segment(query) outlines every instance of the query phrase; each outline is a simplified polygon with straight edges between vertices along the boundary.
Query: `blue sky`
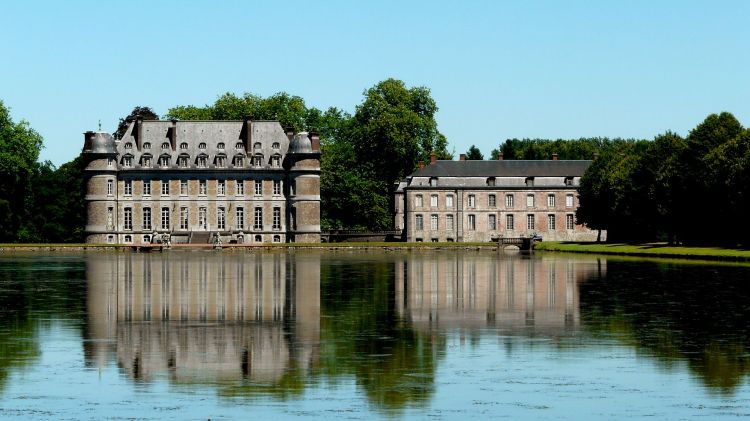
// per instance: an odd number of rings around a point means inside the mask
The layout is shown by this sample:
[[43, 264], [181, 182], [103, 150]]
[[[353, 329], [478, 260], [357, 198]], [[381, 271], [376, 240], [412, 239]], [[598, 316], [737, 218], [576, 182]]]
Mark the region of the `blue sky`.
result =
[[573, 138], [591, 136], [650, 138], [669, 129], [684, 135], [710, 113], [730, 111], [745, 125], [750, 126], [750, 1], [381, 1], [297, 1], [283, 2], [219, 1], [207, 2], [182, 0], [157, 2], [43, 1], [4, 2], [0, 18], [0, 95], [15, 121], [26, 119], [46, 140], [41, 158], [59, 165], [76, 157], [82, 146], [82, 132], [97, 129], [99, 119], [108, 132], [137, 105], [151, 106], [159, 115], [176, 105], [202, 105], [213, 102], [220, 94], [249, 92], [266, 96], [282, 91], [303, 97], [309, 106], [324, 108], [335, 106], [353, 113], [365, 90], [389, 76], [430, 89], [439, 107], [437, 122], [456, 155], [475, 143], [486, 155], [508, 137]]

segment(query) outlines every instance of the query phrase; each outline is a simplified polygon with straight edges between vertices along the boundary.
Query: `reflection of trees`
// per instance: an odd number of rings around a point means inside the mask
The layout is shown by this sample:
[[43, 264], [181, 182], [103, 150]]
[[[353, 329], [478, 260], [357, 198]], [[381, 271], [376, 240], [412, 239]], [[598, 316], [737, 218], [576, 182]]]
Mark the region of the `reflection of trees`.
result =
[[75, 258], [60, 257], [41, 262], [38, 258], [30, 259], [22, 255], [13, 255], [0, 260], [0, 389], [4, 388], [8, 378], [13, 370], [23, 368], [36, 361], [41, 354], [37, 331], [39, 326], [35, 319], [53, 318], [57, 319], [80, 315], [83, 311], [80, 298], [84, 295], [85, 284], [82, 280], [82, 263]]
[[621, 262], [609, 260], [606, 277], [599, 279], [594, 275], [580, 286], [581, 317], [585, 325], [595, 332], [614, 334], [636, 347], [652, 354], [666, 367], [685, 361], [690, 369], [709, 387], [724, 393], [731, 393], [750, 372], [750, 299], [750, 285], [746, 282], [750, 271], [747, 267], [713, 266], [643, 262]]
[[321, 265], [321, 304], [323, 316], [321, 320], [321, 371], [335, 382], [340, 376], [353, 375], [372, 403], [389, 412], [398, 410], [410, 404], [425, 404], [433, 392], [436, 363], [436, 354], [445, 347], [445, 338], [436, 336], [430, 337], [419, 333], [399, 319], [395, 308], [394, 295], [394, 259], [382, 258], [364, 261], [348, 260]]

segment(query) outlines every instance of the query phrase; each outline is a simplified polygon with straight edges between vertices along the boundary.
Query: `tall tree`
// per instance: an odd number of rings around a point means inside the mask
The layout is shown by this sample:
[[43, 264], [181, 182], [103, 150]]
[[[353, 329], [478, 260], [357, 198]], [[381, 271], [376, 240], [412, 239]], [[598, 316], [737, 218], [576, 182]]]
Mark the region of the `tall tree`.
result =
[[466, 154], [466, 160], [482, 160], [485, 158], [484, 157], [480, 150], [475, 145], [471, 145], [467, 151]]
[[10, 116], [9, 110], [0, 100], [0, 178], [2, 182], [0, 186], [0, 241], [16, 241], [19, 228], [29, 209], [27, 201], [31, 187], [30, 183], [43, 142], [42, 137], [23, 120], [18, 123], [14, 123]]
[[117, 129], [114, 134], [115, 139], [121, 139], [128, 127], [128, 121], [139, 116], [146, 120], [158, 120], [159, 116], [148, 106], [135, 106], [129, 115], [125, 117], [120, 119], [118, 125]]

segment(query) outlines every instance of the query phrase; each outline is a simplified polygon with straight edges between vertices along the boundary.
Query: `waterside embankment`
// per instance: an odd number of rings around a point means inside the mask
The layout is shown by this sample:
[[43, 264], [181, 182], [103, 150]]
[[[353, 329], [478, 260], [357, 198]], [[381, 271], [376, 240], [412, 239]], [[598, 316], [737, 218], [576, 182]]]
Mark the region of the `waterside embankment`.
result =
[[542, 242], [535, 245], [535, 251], [584, 253], [644, 257], [656, 257], [690, 259], [733, 261], [741, 261], [746, 262], [750, 261], [750, 250], [744, 249], [713, 247], [701, 247], [671, 246], [666, 243], [627, 244], [623, 243], [589, 243], [567, 242]]

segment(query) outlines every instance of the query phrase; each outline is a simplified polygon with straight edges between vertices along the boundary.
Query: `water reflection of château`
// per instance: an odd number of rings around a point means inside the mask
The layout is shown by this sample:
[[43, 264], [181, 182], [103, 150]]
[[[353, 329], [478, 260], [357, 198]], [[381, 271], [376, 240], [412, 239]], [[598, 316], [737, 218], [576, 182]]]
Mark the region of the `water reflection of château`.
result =
[[315, 254], [266, 253], [262, 254], [215, 254], [199, 252], [172, 252], [167, 254], [114, 254], [93, 256], [87, 260], [88, 300], [88, 337], [86, 355], [88, 364], [103, 367], [114, 354], [119, 366], [134, 380], [148, 380], [162, 375], [179, 382], [245, 379], [272, 384], [282, 378], [288, 369], [308, 371], [318, 363], [320, 334], [320, 256]]
[[606, 272], [606, 263], [595, 259], [565, 259], [510, 256], [474, 255], [463, 253], [448, 254], [411, 255], [398, 264], [396, 270], [396, 305], [399, 313], [417, 329], [425, 330], [451, 328], [475, 329], [489, 327], [513, 331], [521, 330], [553, 335], [579, 326], [580, 321], [578, 284], [589, 274]]

